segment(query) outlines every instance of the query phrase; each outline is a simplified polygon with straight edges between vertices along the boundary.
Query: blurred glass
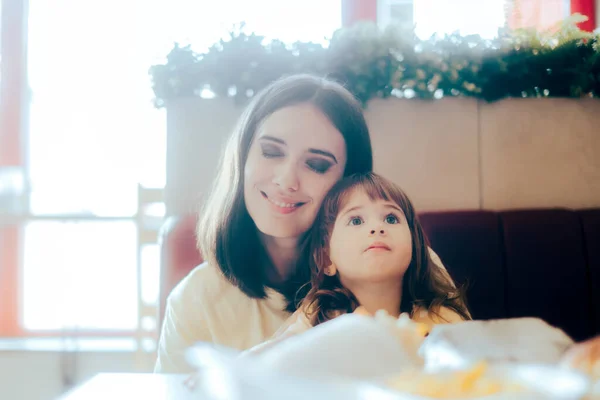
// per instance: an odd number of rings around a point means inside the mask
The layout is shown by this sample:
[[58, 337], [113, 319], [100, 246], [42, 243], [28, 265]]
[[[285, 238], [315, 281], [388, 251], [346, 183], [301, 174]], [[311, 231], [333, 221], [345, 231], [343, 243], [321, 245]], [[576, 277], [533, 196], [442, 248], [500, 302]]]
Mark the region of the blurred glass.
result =
[[164, 62], [175, 41], [191, 44], [201, 52], [226, 35], [235, 23], [246, 21], [247, 29], [289, 42], [300, 40], [321, 42], [341, 25], [341, 1], [310, 0], [303, 3], [271, 0], [205, 2], [193, 0], [153, 1], [131, 0], [126, 1], [108, 0], [101, 2], [86, 0], [30, 0], [29, 5], [29, 22], [28, 71], [32, 95], [29, 123], [29, 170], [32, 188], [30, 199], [31, 212], [36, 215], [84, 214], [102, 216], [129, 216], [136, 212], [136, 185], [163, 187], [166, 179], [165, 164], [166, 129], [165, 112], [154, 108], [152, 103], [153, 95], [148, 69], [152, 64]]
[[[100, 2], [88, 0], [29, 0], [28, 76], [31, 93], [26, 144], [29, 199], [29, 211], [36, 220], [28, 222], [24, 231], [23, 320], [26, 329], [37, 330], [75, 329], [112, 330], [136, 329], [138, 322], [137, 284], [138, 228], [157, 229], [164, 216], [164, 205], [154, 204], [138, 211], [138, 185], [149, 188], [163, 188], [166, 180], [166, 112], [154, 108], [152, 86], [148, 70], [151, 65], [163, 62], [175, 43], [192, 44], [197, 51], [204, 51], [227, 34], [234, 25], [245, 20], [247, 30], [291, 43], [297, 40], [324, 42], [341, 24], [341, 2], [337, 0], [296, 2], [272, 0], [211, 2], [192, 0], [107, 0]], [[148, 305], [158, 305], [160, 253], [158, 245], [144, 245], [140, 250], [142, 282], [141, 300]], [[69, 221], [83, 216], [87, 221]], [[131, 219], [122, 222], [114, 217]]]
[[0, 166], [0, 216], [15, 216], [22, 215], [25, 211], [24, 197], [25, 193], [25, 179], [23, 170], [21, 167], [9, 166]]
[[33, 221], [27, 224], [24, 231], [25, 239], [23, 281], [23, 320], [25, 330], [132, 330], [137, 328], [138, 307], [137, 298], [137, 233], [135, 223], [128, 221], [102, 221], [82, 222]]
[[47, 1], [31, 0], [29, 24], [29, 78], [32, 91], [28, 142], [30, 179], [32, 187], [30, 205], [32, 214], [85, 214], [101, 216], [132, 216], [137, 210], [137, 183], [150, 187], [163, 187], [166, 175], [165, 166], [166, 126], [164, 110], [154, 109], [152, 102], [153, 95], [147, 69], [160, 56], [164, 56], [170, 48], [151, 42], [157, 35], [149, 33], [154, 29], [164, 32], [165, 27], [155, 26], [139, 12], [146, 4], [139, 1], [122, 1], [109, 0], [104, 2], [63, 0]]
[[160, 270], [160, 249], [159, 245], [144, 245], [141, 250], [141, 280], [142, 284], [141, 289], [141, 297], [143, 302], [147, 305], [158, 306], [159, 294]]
[[458, 31], [463, 35], [477, 34], [488, 39], [496, 37], [499, 29], [505, 26], [506, 20], [505, 8], [508, 0], [414, 0], [414, 19], [416, 26], [416, 33], [420, 38], [425, 39], [436, 33], [441, 35], [448, 34]]

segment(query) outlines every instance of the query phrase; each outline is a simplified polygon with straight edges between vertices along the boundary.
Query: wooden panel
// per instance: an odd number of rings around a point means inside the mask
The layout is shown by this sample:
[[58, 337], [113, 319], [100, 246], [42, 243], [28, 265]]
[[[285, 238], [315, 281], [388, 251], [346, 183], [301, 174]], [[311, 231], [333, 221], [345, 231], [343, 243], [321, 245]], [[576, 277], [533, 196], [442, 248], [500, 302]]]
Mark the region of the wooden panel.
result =
[[242, 110], [233, 106], [233, 99], [210, 99], [191, 98], [178, 100], [169, 104], [167, 118], [167, 179], [165, 191], [166, 216], [184, 214], [196, 212], [203, 197], [208, 191], [214, 179], [222, 149], [234, 126]]
[[[600, 207], [600, 102], [593, 99], [510, 99], [491, 104], [479, 103], [472, 99], [445, 99], [431, 102], [415, 100], [379, 99], [370, 102], [365, 113], [371, 132], [375, 162], [375, 171], [399, 184], [410, 195], [419, 211], [558, 207], [581, 208]], [[207, 193], [213, 180], [222, 147], [241, 112], [230, 99], [207, 100], [188, 99], [178, 101], [168, 108], [169, 145], [166, 198], [168, 215], [186, 214], [197, 210], [203, 194]]]
[[370, 128], [374, 151], [375, 171], [399, 184], [411, 198], [419, 211], [470, 209], [479, 209], [478, 143], [477, 132], [477, 101], [468, 99], [447, 99], [436, 101], [430, 101], [389, 99], [371, 101], [366, 111], [366, 117]]
[[497, 103], [481, 105], [481, 142], [483, 207], [487, 209], [558, 207], [583, 208], [600, 206], [600, 101], [593, 99], [509, 99]]

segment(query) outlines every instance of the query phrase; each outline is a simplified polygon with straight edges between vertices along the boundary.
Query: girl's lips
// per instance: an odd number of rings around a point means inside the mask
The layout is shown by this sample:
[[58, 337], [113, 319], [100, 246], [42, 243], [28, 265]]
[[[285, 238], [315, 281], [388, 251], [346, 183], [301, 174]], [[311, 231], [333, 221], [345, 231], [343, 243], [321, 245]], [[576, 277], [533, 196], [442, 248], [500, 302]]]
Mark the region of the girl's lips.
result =
[[365, 252], [370, 250], [389, 251], [391, 250], [389, 246], [384, 243], [380, 242], [373, 242], [365, 251]]

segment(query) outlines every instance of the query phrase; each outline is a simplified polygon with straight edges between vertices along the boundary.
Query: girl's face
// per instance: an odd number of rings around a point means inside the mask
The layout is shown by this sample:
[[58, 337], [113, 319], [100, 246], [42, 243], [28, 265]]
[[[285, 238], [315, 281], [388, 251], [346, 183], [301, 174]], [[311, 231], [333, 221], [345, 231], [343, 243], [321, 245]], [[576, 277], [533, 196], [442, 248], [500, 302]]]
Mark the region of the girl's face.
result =
[[317, 213], [326, 194], [343, 175], [347, 158], [345, 141], [342, 135], [323, 113], [310, 104], [300, 104], [278, 110], [265, 119], [258, 128], [250, 148], [244, 171], [244, 199], [249, 214], [261, 233], [276, 238], [297, 238], [309, 230], [314, 222]]
[[338, 272], [342, 284], [349, 289], [363, 282], [375, 283], [388, 281], [392, 279], [402, 279], [411, 262], [412, 254], [412, 238], [410, 229], [403, 211], [395, 203], [382, 200], [371, 200], [364, 190], [357, 188], [350, 193], [346, 202], [338, 214], [331, 235], [329, 256], [333, 265]]

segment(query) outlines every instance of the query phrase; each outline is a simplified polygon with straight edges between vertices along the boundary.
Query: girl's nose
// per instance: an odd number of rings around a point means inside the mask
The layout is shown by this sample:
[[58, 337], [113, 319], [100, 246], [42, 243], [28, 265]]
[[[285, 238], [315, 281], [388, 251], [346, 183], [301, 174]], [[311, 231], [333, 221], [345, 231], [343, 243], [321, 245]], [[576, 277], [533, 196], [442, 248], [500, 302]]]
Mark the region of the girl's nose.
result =
[[[384, 233], [385, 235], [385, 231], [382, 229], [380, 229], [379, 232], [379, 234], [383, 235]], [[371, 235], [374, 235], [377, 231], [378, 230], [371, 230]]]

